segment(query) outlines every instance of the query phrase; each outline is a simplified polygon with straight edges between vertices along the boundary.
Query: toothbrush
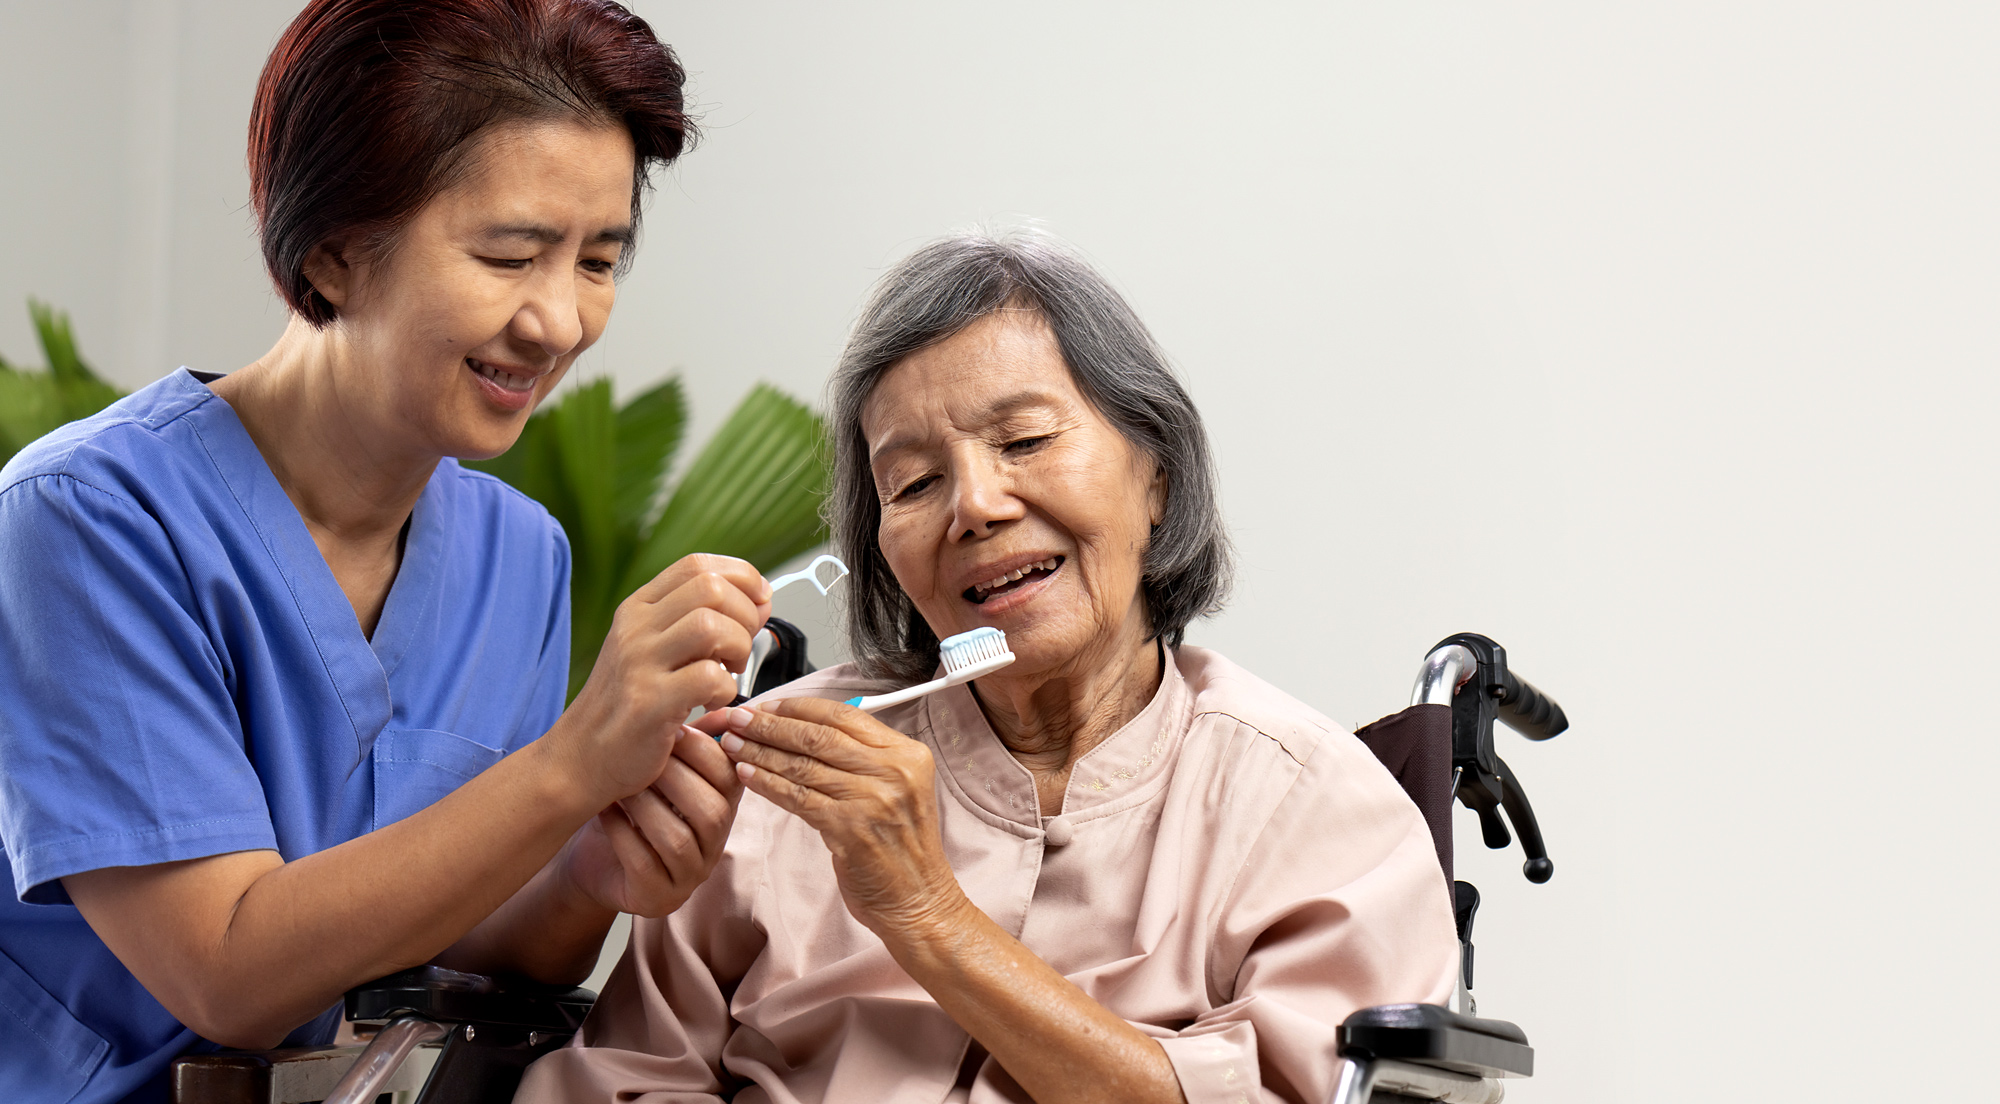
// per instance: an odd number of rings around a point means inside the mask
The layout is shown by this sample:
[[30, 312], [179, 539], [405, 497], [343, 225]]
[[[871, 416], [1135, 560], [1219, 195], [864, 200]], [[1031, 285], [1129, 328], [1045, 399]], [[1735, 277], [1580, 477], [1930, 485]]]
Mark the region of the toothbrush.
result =
[[945, 672], [943, 677], [890, 693], [852, 698], [847, 703], [869, 712], [910, 701], [942, 689], [961, 684], [1011, 664], [1016, 658], [1007, 645], [1004, 632], [993, 627], [981, 627], [943, 640], [940, 644], [940, 653]]

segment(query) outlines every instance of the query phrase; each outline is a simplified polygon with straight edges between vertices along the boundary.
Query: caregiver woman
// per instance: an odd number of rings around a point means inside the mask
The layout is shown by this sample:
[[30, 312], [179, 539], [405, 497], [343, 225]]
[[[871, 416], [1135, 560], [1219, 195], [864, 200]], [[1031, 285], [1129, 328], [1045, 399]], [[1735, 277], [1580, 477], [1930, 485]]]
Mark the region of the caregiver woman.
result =
[[265, 259], [292, 317], [269, 354], [224, 378], [181, 371], [21, 452], [0, 477], [0, 836], [17, 898], [0, 903], [0, 1098], [13, 1102], [163, 1099], [170, 1058], [192, 1050], [328, 1041], [343, 989], [424, 962], [574, 983], [586, 974], [616, 911], [661, 915], [681, 904], [718, 858], [740, 790], [719, 748], [680, 725], [693, 707], [726, 705], [769, 593], [747, 563], [700, 556], [677, 563], [623, 604], [587, 684], [567, 711], [569, 549], [559, 525], [527, 498], [454, 460], [497, 455], [606, 325], [651, 166], [671, 162], [687, 139], [679, 64], [643, 21], [601, 0], [314, 0], [284, 33], [263, 72], [251, 118], [249, 163]]

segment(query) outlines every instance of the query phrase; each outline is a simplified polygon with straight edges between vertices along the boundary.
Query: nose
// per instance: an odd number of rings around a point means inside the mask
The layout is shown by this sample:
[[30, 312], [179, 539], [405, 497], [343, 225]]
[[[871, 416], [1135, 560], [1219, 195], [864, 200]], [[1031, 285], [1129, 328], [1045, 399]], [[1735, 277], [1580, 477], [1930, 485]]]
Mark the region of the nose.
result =
[[528, 295], [514, 317], [511, 329], [518, 338], [535, 344], [551, 358], [563, 357], [578, 346], [584, 333], [576, 286], [577, 278], [572, 272], [543, 276], [531, 282]]
[[1005, 476], [991, 456], [962, 453], [954, 458], [951, 541], [956, 542], [984, 538], [1008, 522], [1019, 519], [1024, 513], [1023, 503], [1014, 494]]

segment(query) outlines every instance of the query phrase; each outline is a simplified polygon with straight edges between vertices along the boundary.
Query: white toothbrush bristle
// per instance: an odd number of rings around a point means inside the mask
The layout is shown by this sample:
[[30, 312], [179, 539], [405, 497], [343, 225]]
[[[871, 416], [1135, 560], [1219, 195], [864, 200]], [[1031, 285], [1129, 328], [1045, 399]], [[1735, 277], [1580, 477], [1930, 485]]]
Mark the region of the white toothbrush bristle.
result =
[[1004, 631], [990, 627], [981, 627], [946, 639], [940, 643], [941, 660], [947, 676], [980, 662], [1004, 658], [1011, 662], [1013, 656], [1007, 645]]

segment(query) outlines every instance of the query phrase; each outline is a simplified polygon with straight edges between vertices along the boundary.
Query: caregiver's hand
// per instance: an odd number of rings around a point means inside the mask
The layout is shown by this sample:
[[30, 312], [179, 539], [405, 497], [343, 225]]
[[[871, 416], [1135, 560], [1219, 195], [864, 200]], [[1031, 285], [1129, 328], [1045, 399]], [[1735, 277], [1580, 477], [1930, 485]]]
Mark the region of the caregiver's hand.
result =
[[701, 727], [727, 726], [722, 741], [746, 786], [818, 829], [833, 856], [836, 873], [852, 915], [891, 944], [969, 907], [942, 848], [934, 786], [934, 765], [929, 748], [846, 704], [813, 698], [791, 698], [767, 703], [754, 710], [734, 708], [702, 718]]
[[640, 794], [666, 771], [684, 721], [694, 709], [726, 706], [736, 693], [732, 672], [741, 670], [750, 653], [752, 638], [770, 614], [770, 587], [749, 563], [729, 557], [695, 554], [676, 562], [621, 603], [587, 682], [551, 734], [569, 755], [578, 780], [606, 804]]
[[654, 917], [675, 911], [711, 872], [722, 854], [742, 791], [732, 764], [709, 735], [682, 725], [673, 754], [661, 775], [649, 786], [605, 809], [577, 832], [558, 859], [568, 879], [589, 899], [616, 911]]

